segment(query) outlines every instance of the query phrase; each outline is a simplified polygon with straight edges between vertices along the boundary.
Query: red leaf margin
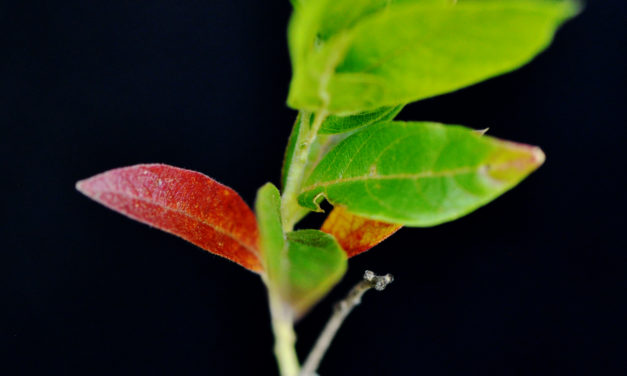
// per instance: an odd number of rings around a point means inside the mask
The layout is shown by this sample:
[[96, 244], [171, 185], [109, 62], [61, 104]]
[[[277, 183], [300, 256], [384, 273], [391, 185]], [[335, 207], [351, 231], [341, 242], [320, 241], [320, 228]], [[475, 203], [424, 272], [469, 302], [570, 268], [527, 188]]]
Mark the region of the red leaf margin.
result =
[[234, 190], [201, 173], [163, 164], [140, 164], [132, 166], [113, 169], [76, 183], [76, 188], [83, 194], [105, 206], [126, 216], [180, 237], [210, 252], [233, 261], [250, 270], [259, 273], [263, 271], [259, 246], [259, 235], [257, 223], [254, 213]]

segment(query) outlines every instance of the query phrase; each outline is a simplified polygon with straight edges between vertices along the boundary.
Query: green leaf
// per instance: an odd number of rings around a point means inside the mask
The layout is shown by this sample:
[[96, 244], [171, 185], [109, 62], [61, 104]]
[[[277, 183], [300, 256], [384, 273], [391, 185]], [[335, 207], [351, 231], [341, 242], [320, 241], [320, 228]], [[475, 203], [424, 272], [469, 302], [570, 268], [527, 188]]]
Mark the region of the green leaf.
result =
[[[311, 146], [306, 165], [304, 177], [307, 177], [327, 152], [349, 135], [351, 131], [370, 125], [391, 120], [401, 111], [404, 106], [400, 105], [398, 106], [381, 108], [373, 111], [364, 112], [353, 115], [339, 116], [341, 115], [332, 115], [326, 118], [323, 123], [314, 142]], [[285, 187], [290, 167], [292, 163], [297, 141], [301, 126], [309, 126], [313, 120], [314, 114], [310, 113], [299, 112], [291, 132], [286, 149], [284, 159], [282, 170], [282, 186]], [[303, 118], [304, 115], [309, 118]]]
[[380, 122], [385, 122], [393, 120], [395, 116], [399, 113], [404, 106], [402, 105], [391, 107], [384, 107], [371, 111], [367, 111], [352, 115], [343, 116], [335, 115], [329, 116], [323, 123], [319, 132], [319, 134], [334, 134], [346, 132], [370, 125], [376, 124]]
[[347, 257], [333, 236], [317, 230], [299, 230], [287, 234], [289, 254], [289, 285], [284, 294], [297, 316], [301, 316], [327, 293], [343, 276], [347, 267]]
[[260, 246], [267, 276], [269, 281], [273, 284], [280, 285], [284, 283], [281, 277], [285, 274], [282, 270], [283, 267], [282, 260], [286, 258], [285, 243], [281, 220], [280, 209], [281, 200], [278, 189], [271, 183], [267, 183], [258, 190], [255, 205], [255, 212], [258, 224], [260, 236]]
[[273, 184], [267, 183], [258, 190], [255, 206], [261, 241], [261, 247], [267, 278], [268, 287], [278, 294], [283, 302], [289, 305], [294, 312], [296, 316], [301, 316], [333, 287], [345, 273], [348, 258], [333, 236], [317, 230], [304, 230], [292, 232], [284, 236], [281, 224], [279, 191]]
[[565, 0], [461, 0], [454, 2], [447, 0], [363, 0], [309, 0], [295, 10], [289, 29], [290, 49], [294, 74], [287, 103], [294, 108], [315, 111], [325, 108], [332, 113], [352, 113], [410, 102], [450, 92], [512, 70], [526, 63], [548, 46], [558, 26], [578, 12], [577, 2]]
[[487, 203], [511, 188], [544, 162], [544, 155], [539, 148], [500, 140], [480, 134], [473, 130], [458, 126], [446, 126], [434, 123], [408, 122], [392, 122], [364, 128], [346, 139], [325, 156], [304, 184], [298, 202], [311, 210], [319, 210], [318, 204], [325, 196], [334, 206], [341, 205], [354, 214], [381, 221], [419, 227], [431, 226], [456, 219]]

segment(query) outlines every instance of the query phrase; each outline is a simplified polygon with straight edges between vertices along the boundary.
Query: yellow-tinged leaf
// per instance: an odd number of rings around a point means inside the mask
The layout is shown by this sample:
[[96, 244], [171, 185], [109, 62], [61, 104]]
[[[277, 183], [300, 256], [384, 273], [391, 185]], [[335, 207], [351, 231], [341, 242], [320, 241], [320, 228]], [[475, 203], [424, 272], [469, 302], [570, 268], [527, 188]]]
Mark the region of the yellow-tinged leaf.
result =
[[343, 206], [336, 206], [331, 212], [323, 224], [321, 230], [334, 236], [346, 253], [349, 258], [366, 251], [378, 244], [400, 229], [402, 225], [389, 223], [373, 220], [355, 215], [350, 213]]

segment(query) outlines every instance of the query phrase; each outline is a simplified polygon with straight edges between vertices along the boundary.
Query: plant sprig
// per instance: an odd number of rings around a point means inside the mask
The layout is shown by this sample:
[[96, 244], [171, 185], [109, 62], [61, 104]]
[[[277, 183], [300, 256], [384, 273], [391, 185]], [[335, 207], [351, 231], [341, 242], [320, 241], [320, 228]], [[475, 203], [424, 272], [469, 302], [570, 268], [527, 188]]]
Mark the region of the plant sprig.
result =
[[[370, 249], [402, 227], [429, 227], [453, 220], [480, 208], [516, 185], [543, 163], [545, 154], [537, 147], [500, 140], [461, 126], [422, 122], [399, 122], [393, 120], [406, 104], [459, 89], [521, 67], [548, 46], [559, 26], [579, 11], [578, 2], [567, 0], [292, 0], [294, 11], [289, 24], [288, 38], [293, 71], [287, 102], [298, 114], [286, 150], [280, 190], [269, 182], [258, 191], [254, 213], [235, 191], [200, 173], [160, 164], [138, 165], [111, 170], [77, 183], [77, 188], [92, 199], [127, 216], [176, 235], [208, 251], [227, 258], [260, 275], [267, 288], [275, 337], [275, 353], [282, 376], [297, 376], [301, 371], [295, 347], [294, 321], [306, 314], [345, 274], [348, 258]], [[321, 211], [319, 204], [325, 199], [334, 207], [321, 229], [293, 229], [308, 213]], [[314, 350], [314, 361], [308, 362], [304, 372], [313, 373], [321, 358], [320, 350]]]

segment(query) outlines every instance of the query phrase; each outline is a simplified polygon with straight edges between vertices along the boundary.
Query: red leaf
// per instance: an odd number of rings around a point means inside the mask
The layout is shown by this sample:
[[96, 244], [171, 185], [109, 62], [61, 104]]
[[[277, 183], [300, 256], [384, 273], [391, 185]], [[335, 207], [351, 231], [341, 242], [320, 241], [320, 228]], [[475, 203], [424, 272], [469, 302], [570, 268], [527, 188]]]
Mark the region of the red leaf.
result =
[[76, 187], [82, 193], [107, 207], [134, 219], [178, 236], [208, 251], [226, 258], [256, 272], [262, 272], [258, 245], [259, 237], [256, 220], [252, 211], [235, 191], [198, 172], [183, 169], [161, 164], [143, 164], [108, 171], [77, 183]]
[[352, 214], [344, 208], [340, 206], [335, 206], [323, 224], [321, 230], [329, 234], [333, 235], [350, 258], [360, 253], [365, 252], [390, 236], [403, 226], [401, 225], [387, 223], [369, 219]]

